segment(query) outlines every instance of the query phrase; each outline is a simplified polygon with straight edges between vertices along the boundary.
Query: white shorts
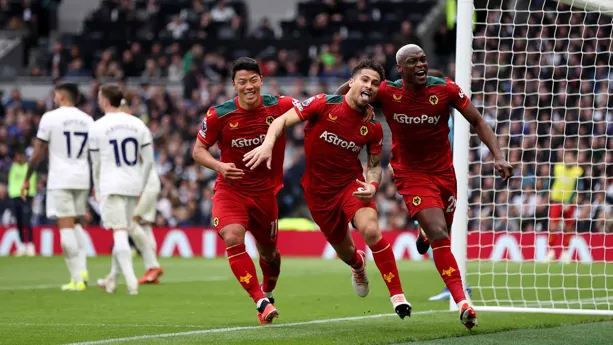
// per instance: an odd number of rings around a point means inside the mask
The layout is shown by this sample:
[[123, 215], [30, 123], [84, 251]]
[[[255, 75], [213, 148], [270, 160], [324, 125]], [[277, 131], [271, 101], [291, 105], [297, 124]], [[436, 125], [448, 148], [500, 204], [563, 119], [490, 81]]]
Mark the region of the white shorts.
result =
[[134, 212], [134, 215], [139, 217], [146, 222], [150, 223], [154, 223], [157, 210], [156, 211], [156, 206], [158, 199], [158, 192], [150, 192], [144, 191], [141, 195]]
[[54, 219], [68, 217], [79, 217], [84, 215], [89, 194], [89, 190], [54, 189], [54, 190], [47, 190], [46, 207], [46, 212], [47, 218]]
[[100, 203], [100, 215], [102, 219], [103, 227], [109, 230], [121, 230], [119, 229], [127, 230], [132, 222], [132, 219], [134, 215], [134, 211], [137, 201], [137, 196], [107, 195], [101, 198]]

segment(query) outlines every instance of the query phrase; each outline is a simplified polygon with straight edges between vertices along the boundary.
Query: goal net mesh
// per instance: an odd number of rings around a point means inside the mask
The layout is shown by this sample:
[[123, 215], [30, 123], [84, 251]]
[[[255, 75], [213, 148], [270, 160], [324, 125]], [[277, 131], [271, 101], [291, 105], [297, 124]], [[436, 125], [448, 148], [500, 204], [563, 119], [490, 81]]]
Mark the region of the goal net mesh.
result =
[[496, 134], [500, 145], [509, 161], [515, 168], [515, 176], [507, 184], [495, 175], [493, 158], [473, 130], [470, 139], [468, 242], [467, 253], [467, 282], [472, 289], [472, 299], [476, 306], [613, 310], [613, 142], [613, 53], [611, 5], [604, 9], [606, 1], [591, 1], [587, 8], [577, 1], [501, 1], [490, 0], [482, 2], [475, 1], [476, 20], [473, 33], [472, 78], [472, 100]]

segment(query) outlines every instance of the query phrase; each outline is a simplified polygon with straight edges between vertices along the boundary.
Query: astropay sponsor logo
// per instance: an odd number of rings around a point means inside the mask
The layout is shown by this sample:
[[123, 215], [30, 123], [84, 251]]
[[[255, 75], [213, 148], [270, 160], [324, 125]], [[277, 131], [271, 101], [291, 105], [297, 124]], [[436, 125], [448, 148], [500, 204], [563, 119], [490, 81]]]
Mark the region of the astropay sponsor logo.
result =
[[428, 124], [437, 125], [441, 117], [440, 115], [433, 116], [427, 115], [416, 116], [412, 117], [405, 114], [401, 114], [395, 113], [393, 116], [394, 121], [403, 124]]
[[253, 138], [243, 138], [233, 139], [231, 143], [231, 147], [241, 148], [261, 145], [264, 141], [266, 135], [260, 135], [259, 137]]
[[320, 138], [327, 142], [339, 147], [350, 150], [354, 152], [358, 152], [361, 151], [362, 147], [358, 146], [355, 142], [351, 141], [347, 141], [340, 138], [334, 133], [326, 131], [324, 131], [320, 136]]

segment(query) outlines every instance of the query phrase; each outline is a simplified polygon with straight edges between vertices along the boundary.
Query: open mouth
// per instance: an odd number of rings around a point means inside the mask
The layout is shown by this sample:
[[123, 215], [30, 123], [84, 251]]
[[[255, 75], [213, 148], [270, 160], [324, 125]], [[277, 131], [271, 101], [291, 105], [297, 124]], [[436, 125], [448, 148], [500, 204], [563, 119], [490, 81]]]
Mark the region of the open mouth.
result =
[[250, 91], [252, 92], [245, 92], [245, 96], [247, 96], [249, 98], [253, 97], [254, 95], [255, 97], [255, 91]]
[[360, 96], [362, 99], [367, 101], [369, 100], [371, 96], [371, 92], [369, 91], [361, 91]]
[[415, 72], [415, 75], [418, 77], [422, 77], [426, 76], [426, 72], [425, 70], [422, 70]]

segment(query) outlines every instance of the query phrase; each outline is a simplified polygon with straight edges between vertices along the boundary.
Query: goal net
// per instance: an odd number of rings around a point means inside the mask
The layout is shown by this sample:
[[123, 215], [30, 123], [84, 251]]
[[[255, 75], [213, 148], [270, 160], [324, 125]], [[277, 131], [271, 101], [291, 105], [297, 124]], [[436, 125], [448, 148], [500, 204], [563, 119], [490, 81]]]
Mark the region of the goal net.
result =
[[[506, 184], [496, 175], [492, 156], [473, 130], [455, 132], [454, 149], [469, 144], [463, 153], [470, 158], [458, 170], [459, 199], [465, 196], [468, 202], [453, 231], [454, 251], [460, 258], [466, 281], [472, 288], [472, 302], [480, 310], [599, 314], [613, 314], [613, 79], [612, 0], [569, 1], [537, 0], [526, 1], [474, 0], [476, 20], [467, 31], [461, 3], [458, 9], [457, 72], [458, 85], [470, 90], [472, 100], [496, 134], [506, 158], [515, 168], [515, 176]], [[470, 76], [461, 76], [461, 68], [469, 69]], [[454, 153], [456, 162], [462, 159], [460, 153]]]

